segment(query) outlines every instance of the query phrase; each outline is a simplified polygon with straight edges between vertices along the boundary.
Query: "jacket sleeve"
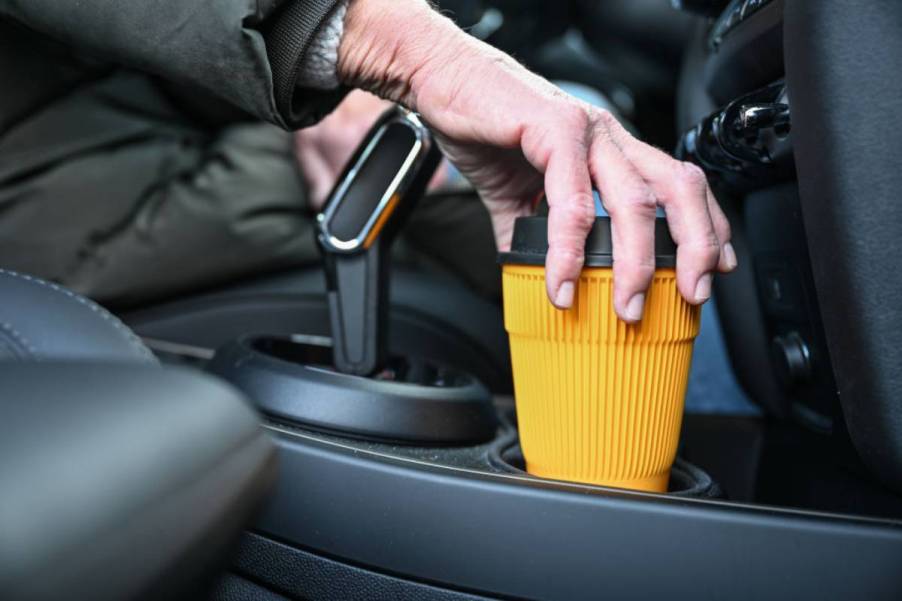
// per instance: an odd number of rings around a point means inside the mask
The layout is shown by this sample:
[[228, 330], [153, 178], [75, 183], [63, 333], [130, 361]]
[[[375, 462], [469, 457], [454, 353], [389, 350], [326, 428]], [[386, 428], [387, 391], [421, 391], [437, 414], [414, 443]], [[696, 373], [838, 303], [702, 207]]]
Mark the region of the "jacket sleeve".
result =
[[200, 86], [260, 118], [289, 129], [295, 129], [313, 123], [331, 110], [344, 95], [345, 90], [319, 91], [302, 89], [298, 84], [306, 51], [340, 0], [146, 0], [117, 2], [109, 0], [0, 0], [0, 18], [11, 19], [100, 59], [150, 73], [180, 84]]

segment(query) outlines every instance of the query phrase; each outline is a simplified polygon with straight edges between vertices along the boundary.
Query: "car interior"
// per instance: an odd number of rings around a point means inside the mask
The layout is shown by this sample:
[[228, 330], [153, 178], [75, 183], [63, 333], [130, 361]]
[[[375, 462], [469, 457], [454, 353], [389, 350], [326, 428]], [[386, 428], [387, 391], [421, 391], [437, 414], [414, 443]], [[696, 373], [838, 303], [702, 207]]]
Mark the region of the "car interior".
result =
[[55, 284], [0, 268], [0, 597], [12, 599], [298, 599], [385, 600], [733, 598], [899, 599], [902, 591], [902, 406], [893, 398], [902, 384], [902, 284], [898, 264], [902, 134], [891, 125], [902, 97], [902, 4], [795, 0], [610, 0], [569, 4], [530, 0], [442, 0], [441, 7], [463, 27], [549, 78], [598, 90], [639, 137], [702, 167], [731, 222], [739, 269], [715, 280], [714, 304], [732, 374], [756, 409], [752, 413], [686, 412], [668, 494], [649, 493], [541, 478], [527, 473], [519, 445], [510, 353], [502, 306], [440, 271], [392, 263], [391, 248], [410, 211], [379, 214], [383, 192], [411, 204], [422, 194], [440, 156], [426, 126], [402, 108], [386, 113], [351, 160], [319, 221], [323, 265], [239, 281], [138, 307], [103, 307]]

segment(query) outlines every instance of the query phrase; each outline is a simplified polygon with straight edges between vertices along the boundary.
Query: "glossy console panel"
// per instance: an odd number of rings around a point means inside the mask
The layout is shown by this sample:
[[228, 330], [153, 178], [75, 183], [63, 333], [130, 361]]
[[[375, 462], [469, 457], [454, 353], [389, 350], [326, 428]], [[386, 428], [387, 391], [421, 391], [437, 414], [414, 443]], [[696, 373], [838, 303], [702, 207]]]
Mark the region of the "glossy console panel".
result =
[[[284, 425], [270, 424], [281, 453], [281, 479], [277, 493], [254, 530], [262, 537], [346, 565], [397, 578], [492, 597], [559, 599], [627, 598], [694, 594], [699, 598], [717, 598], [716, 591], [730, 591], [731, 598], [769, 598], [775, 580], [786, 597], [806, 598], [812, 584], [838, 598], [893, 599], [902, 584], [897, 568], [902, 560], [902, 521], [749, 504], [718, 499], [640, 493], [537, 479], [492, 462], [492, 455], [511, 447], [513, 431], [506, 422], [493, 443], [448, 449], [388, 445], [325, 435]], [[717, 455], [688, 439], [687, 445], [697, 457]], [[730, 488], [742, 494], [740, 483], [731, 482]], [[699, 430], [687, 424], [692, 437]]]

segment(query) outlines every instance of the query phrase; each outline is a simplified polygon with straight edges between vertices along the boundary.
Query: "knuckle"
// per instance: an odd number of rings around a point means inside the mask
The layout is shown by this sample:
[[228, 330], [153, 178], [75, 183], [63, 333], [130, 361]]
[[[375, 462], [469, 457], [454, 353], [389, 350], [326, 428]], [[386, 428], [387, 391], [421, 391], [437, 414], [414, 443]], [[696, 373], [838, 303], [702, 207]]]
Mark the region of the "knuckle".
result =
[[561, 262], [581, 268], [585, 260], [584, 249], [581, 247], [575, 247], [571, 245], [553, 244], [549, 244], [549, 255], [553, 255], [554, 259]]
[[622, 216], [626, 213], [633, 214], [639, 213], [644, 216], [654, 215], [657, 210], [658, 202], [656, 197], [649, 189], [643, 190], [635, 190], [623, 196], [619, 202], [614, 202], [608, 212], [615, 218]]
[[705, 236], [697, 243], [690, 246], [691, 254], [706, 265], [716, 264], [720, 256], [720, 244], [713, 232]]
[[655, 272], [655, 264], [653, 259], [645, 259], [637, 262], [634, 269], [637, 279], [643, 282], [647, 282], [651, 280]]
[[646, 213], [655, 213], [657, 209], [657, 199], [653, 193], [649, 190], [645, 190], [628, 197], [628, 205], [639, 211]]
[[731, 240], [732, 236], [732, 228], [729, 222], [725, 217], [721, 221], [721, 228], [720, 236], [723, 242]]
[[675, 179], [682, 185], [694, 190], [705, 190], [707, 186], [707, 177], [704, 171], [698, 166], [692, 163], [679, 161], [675, 161]]
[[703, 253], [703, 257], [707, 265], [715, 265], [719, 261], [720, 255], [720, 250], [719, 245], [715, 247], [707, 247]]
[[[651, 281], [655, 272], [655, 262], [653, 258], [623, 258], [619, 260], [620, 273], [629, 275], [629, 281], [637, 285], [644, 285]], [[615, 266], [618, 266], [618, 261], [615, 257]]]
[[596, 154], [607, 145], [613, 144], [617, 145], [616, 135], [619, 124], [615, 116], [605, 109], [594, 109], [589, 116], [589, 122], [587, 131], [588, 141], [588, 145], [592, 154]]
[[641, 267], [637, 272], [637, 279], [643, 287], [648, 285], [653, 279], [655, 271], [654, 267]]
[[587, 110], [577, 102], [571, 100], [563, 106], [557, 114], [557, 119], [559, 123], [563, 123], [568, 129], [574, 132], [586, 132], [590, 125], [590, 119]]
[[609, 130], [619, 125], [619, 122], [612, 112], [603, 108], [598, 108], [594, 110], [593, 109], [592, 120], [595, 125], [604, 129]]
[[714, 223], [715, 232], [722, 243], [732, 239], [732, 228], [730, 223], [718, 204], [714, 201], [713, 206], [709, 206], [709, 212]]
[[568, 118], [574, 123], [584, 129], [588, 128], [590, 121], [588, 112], [584, 107], [578, 104], [571, 104], [567, 111]]
[[593, 203], [581, 201], [582, 202], [571, 202], [563, 204], [556, 208], [565, 221], [567, 223], [581, 231], [588, 231], [593, 225], [595, 221], [595, 213]]

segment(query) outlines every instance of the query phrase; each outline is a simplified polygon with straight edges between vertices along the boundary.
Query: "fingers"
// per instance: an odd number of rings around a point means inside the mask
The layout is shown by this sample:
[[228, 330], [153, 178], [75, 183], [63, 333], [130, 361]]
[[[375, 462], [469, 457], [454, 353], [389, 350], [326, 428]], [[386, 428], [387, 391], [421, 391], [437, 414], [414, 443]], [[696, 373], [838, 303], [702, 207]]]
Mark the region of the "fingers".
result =
[[669, 185], [664, 193], [662, 203], [666, 212], [671, 233], [677, 245], [677, 285], [684, 298], [692, 304], [703, 304], [711, 297], [713, 274], [720, 262], [721, 246], [708, 210], [707, 183], [704, 173], [697, 167], [683, 163], [672, 162]]
[[545, 174], [545, 190], [549, 205], [548, 232], [549, 249], [546, 258], [546, 288], [549, 299], [558, 309], [567, 309], [572, 306], [576, 292], [577, 282], [584, 263], [585, 241], [594, 222], [595, 214], [591, 182], [586, 161], [586, 149], [583, 142], [574, 144], [573, 138], [556, 146], [558, 150], [550, 159]]
[[615, 312], [624, 322], [633, 323], [641, 320], [644, 310], [646, 293], [655, 272], [654, 231], [657, 204], [654, 195], [636, 169], [623, 155], [617, 147], [603, 132], [599, 132], [591, 149], [590, 164], [593, 178], [602, 195], [605, 208], [611, 217], [612, 237], [614, 252], [614, 292], [613, 299]]
[[625, 156], [639, 169], [660, 204], [665, 209], [670, 230], [677, 245], [677, 285], [683, 297], [690, 303], [701, 304], [710, 298], [714, 270], [730, 271], [736, 264], [735, 252], [729, 244], [730, 234], [729, 225], [712, 194], [703, 171], [694, 165], [677, 161], [660, 151], [615, 130], [614, 135]]
[[708, 211], [711, 216], [716, 235], [721, 244], [721, 253], [718, 268], [722, 273], [727, 273], [733, 271], [738, 265], [737, 257], [733, 246], [731, 242], [731, 228], [729, 222], [709, 186], [707, 196]]

